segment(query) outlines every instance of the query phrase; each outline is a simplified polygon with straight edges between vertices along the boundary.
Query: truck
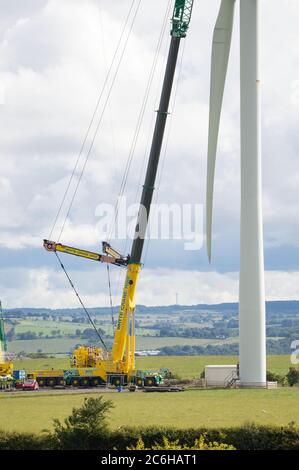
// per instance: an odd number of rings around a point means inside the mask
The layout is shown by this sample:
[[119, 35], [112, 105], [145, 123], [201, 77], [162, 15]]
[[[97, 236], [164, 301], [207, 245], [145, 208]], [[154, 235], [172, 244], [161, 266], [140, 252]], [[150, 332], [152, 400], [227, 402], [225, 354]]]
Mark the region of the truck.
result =
[[[140, 203], [135, 232], [130, 254], [123, 256], [106, 241], [102, 242], [102, 253], [92, 252], [50, 240], [44, 238], [43, 245], [46, 250], [55, 255], [68, 281], [99, 338], [102, 346], [80, 346], [74, 350], [71, 356], [70, 367], [64, 370], [44, 370], [28, 371], [25, 379], [34, 380], [42, 387], [68, 386], [81, 387], [108, 385], [119, 387], [125, 385], [131, 385], [132, 389], [136, 387], [152, 387], [162, 385], [165, 371], [146, 371], [136, 369], [135, 360], [135, 310], [136, 306], [135, 295], [142, 265], [142, 258], [145, 236], [151, 208], [157, 173], [169, 110], [170, 101], [178, 59], [181, 42], [186, 36], [191, 19], [194, 0], [175, 0], [171, 21], [170, 44], [159, 106], [158, 110]], [[126, 275], [114, 335], [112, 350], [108, 350], [102, 337], [91, 317], [73, 283], [70, 276], [60, 258], [61, 254], [71, 255], [106, 264], [108, 273], [110, 264], [116, 266], [120, 269], [126, 269]], [[0, 364], [0, 375], [1, 368], [12, 376], [12, 366]], [[0, 335], [4, 333], [0, 328]]]
[[[140, 203], [134, 237], [130, 254], [124, 257], [106, 241], [102, 243], [102, 254], [93, 252], [44, 239], [43, 246], [48, 252], [54, 253], [61, 267], [97, 334], [103, 347], [93, 347], [81, 346], [74, 351], [71, 360], [71, 369], [67, 371], [37, 371], [33, 373], [40, 386], [66, 383], [67, 384], [85, 386], [92, 384], [124, 385], [131, 384], [152, 386], [162, 384], [163, 376], [160, 372], [137, 371], [135, 365], [135, 294], [141, 269], [145, 236], [151, 208], [157, 173], [169, 110], [170, 101], [178, 58], [181, 41], [186, 37], [191, 19], [194, 0], [175, 0], [171, 24], [171, 39], [159, 106], [158, 110]], [[64, 254], [85, 258], [93, 262], [98, 262], [107, 264], [108, 271], [110, 265], [117, 266], [121, 269], [126, 269], [126, 274], [114, 336], [112, 350], [108, 351], [107, 347], [83, 303], [67, 271], [60, 258]]]

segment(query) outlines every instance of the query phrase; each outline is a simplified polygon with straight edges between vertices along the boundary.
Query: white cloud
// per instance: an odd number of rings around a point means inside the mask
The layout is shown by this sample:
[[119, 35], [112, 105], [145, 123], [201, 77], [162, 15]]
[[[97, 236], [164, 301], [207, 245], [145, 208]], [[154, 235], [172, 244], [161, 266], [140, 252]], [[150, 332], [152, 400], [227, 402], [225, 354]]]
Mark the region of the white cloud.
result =
[[[26, 0], [26, 7], [17, 0], [3, 0], [0, 28], [0, 85], [5, 91], [5, 101], [0, 107], [0, 165], [0, 247], [7, 250], [18, 249], [22, 255], [30, 247], [38, 247], [42, 238], [48, 234], [71, 173], [126, 15], [130, 2], [125, 0]], [[266, 246], [274, 249], [288, 245], [294, 249], [298, 247], [299, 213], [298, 191], [299, 171], [297, 154], [299, 149], [298, 96], [299, 64], [297, 54], [299, 10], [297, 0], [264, 0], [262, 4], [263, 14], [263, 144], [265, 231]], [[156, 1], [143, 2], [112, 95], [111, 100], [66, 228], [63, 241], [95, 248], [99, 243], [95, 235], [95, 209], [99, 203], [115, 203], [134, 131], [167, 2]], [[205, 184], [210, 56], [212, 32], [219, 4], [215, 1], [195, 5], [192, 23], [185, 46], [184, 62], [167, 154], [162, 175], [159, 196], [160, 202], [203, 203], [205, 198]], [[215, 189], [215, 244], [226, 247], [228, 264], [231, 256], [238, 258], [235, 242], [239, 232], [239, 83], [238, 19], [237, 15], [221, 127]], [[134, 202], [144, 155], [159, 92], [169, 36], [167, 30], [158, 64], [158, 68], [126, 190], [129, 201]], [[191, 285], [202, 284], [199, 293], [209, 301], [225, 301], [236, 296], [236, 278], [215, 273], [194, 273], [190, 278]], [[168, 289], [166, 280], [163, 291], [152, 282], [147, 287], [142, 279], [144, 302], [152, 303], [154, 297], [167, 304], [173, 295]], [[10, 303], [15, 295], [19, 302], [31, 303], [25, 286], [28, 279], [19, 255], [19, 268], [25, 283], [15, 292], [12, 286], [8, 293]], [[55, 293], [39, 298], [55, 305]], [[45, 270], [38, 290], [45, 292], [47, 286], [44, 282]], [[101, 303], [105, 297], [96, 297], [94, 292], [89, 300]], [[284, 293], [285, 284], [277, 285], [278, 292]], [[297, 279], [291, 272], [287, 284]], [[167, 277], [166, 273], [160, 273], [161, 284]], [[176, 284], [182, 275], [178, 270]], [[292, 297], [291, 286], [286, 289]]]
[[[144, 269], [141, 274], [140, 281], [137, 291], [137, 303], [151, 306], [175, 304], [175, 294], [179, 293], [179, 303], [185, 305], [204, 304], [215, 304], [225, 302], [238, 302], [238, 273], [229, 273], [186, 271], [163, 269]], [[18, 269], [0, 270], [0, 284], [2, 296], [5, 301], [5, 308], [30, 307], [67, 308], [76, 308], [80, 306], [63, 273], [53, 268], [31, 269], [20, 268]], [[108, 281], [105, 267], [99, 265], [99, 269], [68, 271], [84, 302], [87, 307], [109, 306]], [[266, 300], [299, 300], [299, 272], [290, 272], [268, 271], [266, 275]], [[114, 270], [111, 274], [113, 286], [112, 296], [114, 305], [119, 305], [124, 277], [124, 270]]]

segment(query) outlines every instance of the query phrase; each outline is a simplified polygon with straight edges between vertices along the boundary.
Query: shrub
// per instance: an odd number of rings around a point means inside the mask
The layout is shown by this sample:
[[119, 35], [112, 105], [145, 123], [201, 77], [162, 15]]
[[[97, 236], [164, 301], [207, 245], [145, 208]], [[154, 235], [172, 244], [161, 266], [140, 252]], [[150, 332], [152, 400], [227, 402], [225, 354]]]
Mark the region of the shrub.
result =
[[199, 439], [195, 440], [194, 445], [190, 447], [186, 445], [180, 445], [179, 440], [173, 441], [169, 441], [167, 437], [163, 437], [163, 444], [156, 444], [150, 448], [146, 448], [144, 443], [142, 439], [140, 438], [137, 443], [135, 447], [128, 448], [127, 450], [223, 450], [236, 450], [234, 447], [226, 444], [220, 444], [216, 442], [208, 442], [210, 443], [205, 442], [205, 438], [202, 434]]
[[125, 450], [129, 448], [136, 449], [144, 446], [144, 449], [160, 448], [165, 450], [165, 445], [173, 446], [180, 446], [185, 449], [205, 450], [200, 448], [212, 443], [212, 447], [219, 447], [219, 450], [229, 450], [232, 446], [238, 450], [299, 450], [299, 430], [293, 422], [289, 425], [284, 427], [272, 426], [258, 426], [254, 424], [248, 424], [240, 427], [221, 429], [179, 429], [163, 427], [135, 428], [121, 428], [111, 431], [104, 431], [107, 427], [99, 425], [92, 430], [87, 426], [87, 433], [84, 427], [76, 427], [70, 431], [66, 426], [61, 425], [63, 429], [56, 429], [54, 433], [38, 435], [26, 433], [10, 433], [0, 432], [0, 450], [44, 450], [48, 449], [69, 450], [81, 449], [100, 450]]
[[52, 448], [52, 441], [51, 436], [43, 435], [38, 435], [29, 433], [7, 432], [0, 431], [0, 450], [46, 450]]
[[192, 448], [199, 435], [204, 435], [207, 442], [216, 442], [220, 444], [224, 444], [231, 445], [239, 450], [295, 450], [299, 449], [299, 429], [292, 425], [283, 427], [273, 426], [262, 426], [249, 423], [241, 427], [237, 427], [221, 429], [214, 429], [200, 428], [178, 429], [165, 427], [132, 428], [126, 427], [120, 428], [112, 432], [109, 437], [109, 443], [112, 447], [119, 450], [124, 450], [129, 447], [136, 446], [138, 440], [142, 440], [146, 448], [151, 448], [154, 446], [163, 446], [164, 439], [167, 438], [169, 442], [179, 441], [180, 445]]
[[293, 386], [299, 383], [299, 371], [298, 369], [294, 367], [290, 367], [289, 370], [289, 371], [286, 376], [288, 381], [288, 384], [291, 386]]
[[267, 371], [267, 381], [272, 382], [276, 382], [283, 386], [287, 384], [287, 380], [285, 375], [282, 375], [274, 373], [270, 371]]
[[97, 448], [97, 443], [102, 441], [103, 436], [109, 435], [109, 432], [107, 420], [107, 414], [113, 406], [111, 401], [105, 401], [102, 396], [95, 398], [85, 398], [84, 403], [80, 408], [73, 408], [71, 415], [65, 419], [63, 425], [58, 419], [54, 419], [54, 433], [53, 437], [57, 447], [63, 449], [90, 449]]

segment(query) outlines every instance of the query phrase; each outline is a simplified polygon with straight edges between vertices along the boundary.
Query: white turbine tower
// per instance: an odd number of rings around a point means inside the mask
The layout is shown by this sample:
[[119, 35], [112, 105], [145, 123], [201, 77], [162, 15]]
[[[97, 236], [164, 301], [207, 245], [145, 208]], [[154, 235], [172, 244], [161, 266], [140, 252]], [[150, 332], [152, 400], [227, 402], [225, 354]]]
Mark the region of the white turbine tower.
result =
[[[262, 215], [261, 164], [261, 110], [259, 50], [260, 34], [260, 10], [259, 0], [240, 0], [240, 18], [241, 92], [241, 228], [240, 253], [239, 310], [240, 346], [240, 378], [242, 386], [266, 386], [266, 344], [265, 319], [264, 264]], [[214, 177], [220, 119], [231, 41], [234, 16], [235, 0], [222, 0], [218, 17], [214, 32], [212, 56], [209, 134], [207, 184], [207, 244], [208, 256], [211, 261], [212, 218]]]

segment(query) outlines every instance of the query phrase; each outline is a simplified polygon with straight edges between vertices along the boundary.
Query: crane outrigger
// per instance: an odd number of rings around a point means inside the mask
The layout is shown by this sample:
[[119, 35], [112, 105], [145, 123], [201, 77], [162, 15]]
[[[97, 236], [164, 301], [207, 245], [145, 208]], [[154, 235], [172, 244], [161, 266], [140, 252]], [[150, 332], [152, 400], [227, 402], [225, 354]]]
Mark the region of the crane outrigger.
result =
[[157, 114], [156, 121], [144, 184], [141, 198], [134, 239], [130, 255], [123, 257], [107, 243], [103, 242], [103, 254], [96, 253], [68, 246], [44, 239], [44, 246], [47, 251], [58, 253], [64, 253], [89, 259], [125, 267], [127, 271], [115, 331], [112, 351], [108, 352], [101, 348], [81, 346], [74, 351], [72, 358], [72, 367], [78, 371], [78, 376], [86, 377], [87, 372], [93, 377], [102, 382], [118, 385], [129, 383], [152, 385], [159, 384], [159, 374], [149, 374], [135, 369], [135, 294], [141, 267], [141, 262], [145, 236], [151, 207], [158, 167], [169, 109], [171, 95], [181, 40], [186, 37], [192, 14], [194, 0], [175, 0], [175, 4], [172, 19], [171, 40], [159, 107]]

